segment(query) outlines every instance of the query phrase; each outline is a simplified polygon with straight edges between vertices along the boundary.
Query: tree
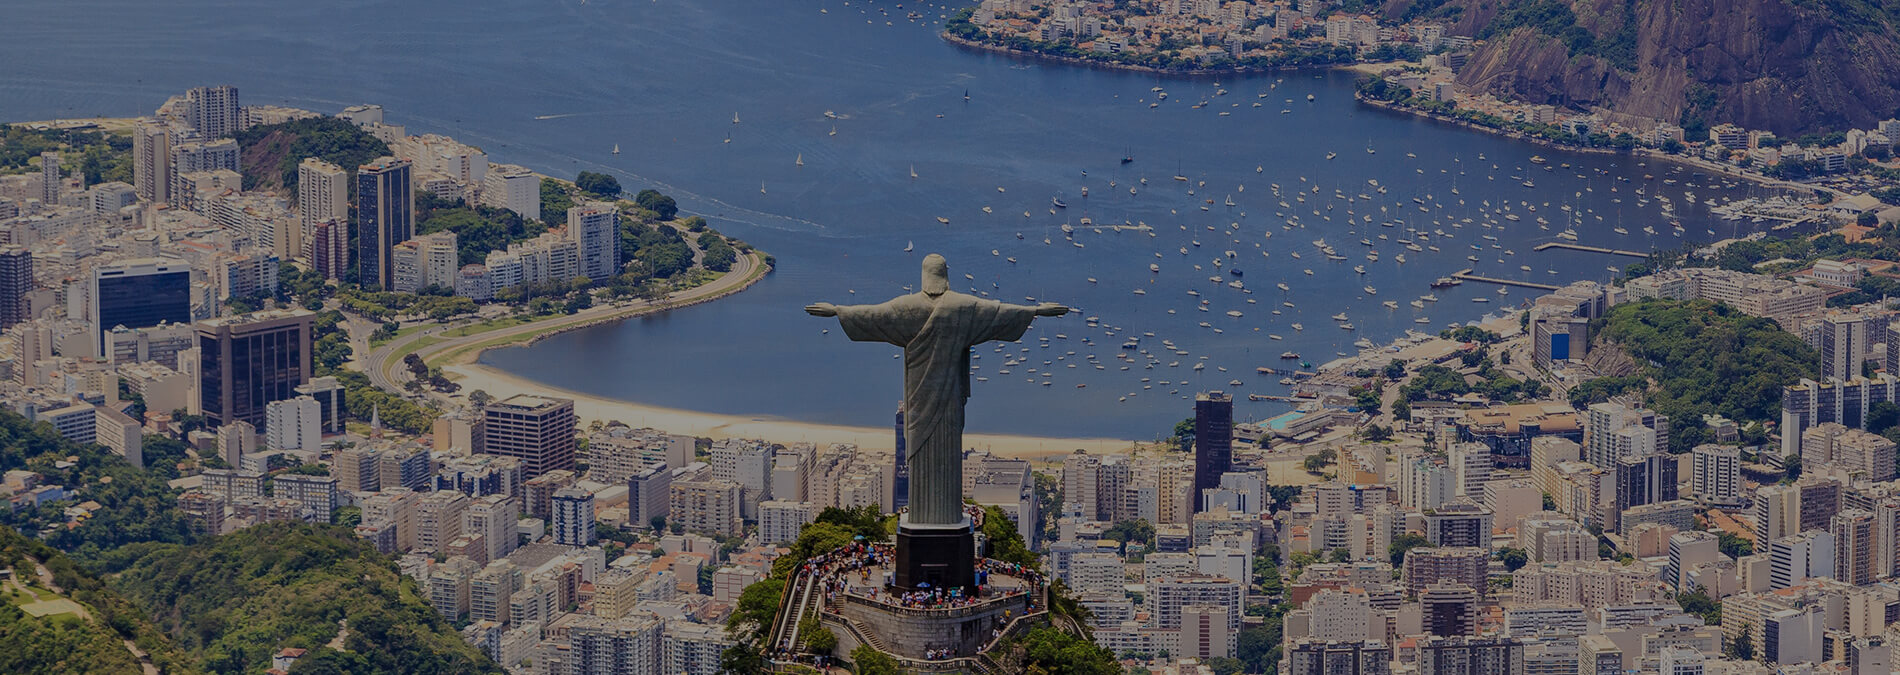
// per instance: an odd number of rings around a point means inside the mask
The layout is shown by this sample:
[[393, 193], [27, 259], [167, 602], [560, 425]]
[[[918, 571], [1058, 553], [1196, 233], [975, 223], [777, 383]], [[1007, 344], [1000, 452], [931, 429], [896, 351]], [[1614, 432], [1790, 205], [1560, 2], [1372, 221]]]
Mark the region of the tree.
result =
[[589, 292], [582, 290], [574, 293], [567, 301], [564, 306], [564, 311], [569, 315], [575, 314], [592, 306], [592, 297]]
[[609, 199], [618, 197], [622, 191], [621, 187], [616, 178], [610, 175], [586, 171], [581, 171], [575, 181], [575, 186], [584, 192], [600, 198]]
[[1328, 558], [1330, 562], [1339, 563], [1343, 563], [1350, 562], [1351, 558], [1350, 550], [1343, 548], [1335, 548], [1330, 551]]
[[1727, 644], [1724, 651], [1725, 655], [1735, 660], [1748, 661], [1754, 659], [1754, 647], [1752, 639], [1751, 626], [1745, 623], [1741, 625], [1738, 637]]
[[1394, 568], [1402, 567], [1406, 553], [1415, 548], [1432, 546], [1425, 537], [1419, 534], [1407, 533], [1394, 538], [1388, 549], [1390, 562]]
[[1557, 504], [1554, 498], [1548, 493], [1541, 493], [1542, 505], [1542, 509], [1546, 511], [1557, 511]]
[[856, 667], [857, 675], [902, 675], [903, 671], [895, 659], [866, 645], [861, 645], [851, 652], [850, 657], [852, 662]]
[[1514, 572], [1527, 564], [1529, 557], [1527, 551], [1517, 548], [1507, 547], [1499, 550], [1497, 557], [1504, 565], [1507, 571]]
[[744, 588], [727, 622], [728, 633], [738, 637], [755, 637], [763, 634], [769, 629], [777, 613], [785, 582], [783, 578], [767, 578]]
[[768, 664], [756, 641], [745, 640], [736, 643], [721, 652], [719, 660], [720, 672], [738, 675], [758, 675], [767, 672]]
[[1392, 429], [1376, 424], [1372, 424], [1365, 429], [1362, 436], [1366, 440], [1372, 442], [1380, 442], [1390, 440], [1393, 434]]
[[1153, 544], [1155, 536], [1155, 527], [1143, 518], [1116, 522], [1102, 534], [1102, 538], [1124, 543], [1137, 543], [1145, 545]]
[[635, 202], [644, 209], [654, 212], [663, 221], [672, 220], [677, 214], [678, 208], [674, 199], [655, 190], [647, 189], [641, 191], [636, 195]]
[[1677, 601], [1684, 612], [1697, 615], [1703, 618], [1706, 625], [1720, 625], [1721, 605], [1709, 597], [1705, 591], [1699, 587], [1687, 593], [1681, 593], [1676, 596]]
[[1177, 449], [1184, 452], [1192, 450], [1195, 438], [1195, 419], [1190, 417], [1177, 422], [1174, 426], [1171, 433], [1171, 437], [1175, 443]]
[[484, 406], [493, 401], [495, 397], [481, 389], [476, 389], [467, 396], [471, 405], [478, 407]]
[[1753, 554], [1753, 544], [1748, 540], [1727, 531], [1718, 531], [1718, 548], [1724, 554], [1734, 559]]
[[1879, 401], [1871, 405], [1867, 417], [1867, 430], [1872, 433], [1880, 434], [1900, 424], [1900, 406], [1891, 401]]

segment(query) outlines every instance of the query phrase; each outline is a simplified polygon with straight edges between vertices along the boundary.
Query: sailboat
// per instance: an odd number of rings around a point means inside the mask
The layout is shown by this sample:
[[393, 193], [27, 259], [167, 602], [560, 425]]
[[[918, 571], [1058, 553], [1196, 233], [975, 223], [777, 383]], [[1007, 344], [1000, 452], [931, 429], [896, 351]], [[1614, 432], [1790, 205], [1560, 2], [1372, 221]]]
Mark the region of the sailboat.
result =
[[1120, 161], [1121, 164], [1125, 164], [1132, 163], [1133, 159], [1131, 151], [1126, 151], [1123, 157]]
[[918, 174], [915, 172], [914, 165], [910, 166], [909, 174], [911, 179], [914, 180], [918, 178]]
[[738, 114], [736, 111], [733, 116], [732, 123], [736, 125], [740, 123], [740, 119]]
[[621, 152], [618, 145], [619, 144], [615, 144], [612, 150], [612, 154], [618, 155]]
[[835, 136], [837, 132], [836, 126], [834, 125], [830, 131], [828, 135], [833, 136]]
[[804, 163], [802, 159], [802, 153], [800, 153], [795, 160], [795, 166], [804, 166]]
[[914, 247], [913, 243], [907, 240], [907, 244], [903, 251], [908, 253], [913, 251]]
[[968, 91], [966, 88], [963, 95], [963, 100], [967, 102], [971, 99]]
[[761, 195], [766, 193], [765, 185], [762, 181], [761, 184], [760, 191]]

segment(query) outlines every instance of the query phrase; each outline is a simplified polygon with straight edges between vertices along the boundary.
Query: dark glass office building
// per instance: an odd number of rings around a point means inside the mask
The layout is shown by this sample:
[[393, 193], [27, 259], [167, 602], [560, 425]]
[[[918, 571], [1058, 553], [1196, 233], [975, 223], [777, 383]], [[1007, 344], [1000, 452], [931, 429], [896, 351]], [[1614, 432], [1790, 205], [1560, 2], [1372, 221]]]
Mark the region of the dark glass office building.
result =
[[235, 421], [245, 421], [264, 431], [267, 404], [296, 397], [298, 387], [308, 382], [311, 370], [311, 334], [315, 314], [304, 310], [264, 312], [237, 317], [208, 320], [197, 324], [200, 358], [201, 404], [203, 415], [212, 427]]
[[1231, 470], [1232, 418], [1233, 403], [1230, 395], [1216, 390], [1197, 395], [1195, 403], [1195, 459], [1194, 490], [1191, 498], [1196, 506], [1195, 513], [1205, 511], [1202, 490], [1219, 487], [1221, 476]]
[[408, 160], [384, 157], [359, 167], [357, 174], [357, 256], [358, 284], [389, 290], [395, 277], [390, 254], [394, 245], [413, 237], [414, 200], [411, 185], [411, 164]]
[[93, 274], [91, 316], [98, 353], [104, 354], [104, 333], [120, 326], [128, 328], [144, 328], [166, 323], [191, 323], [191, 277], [189, 264], [179, 261], [144, 259], [97, 267]]

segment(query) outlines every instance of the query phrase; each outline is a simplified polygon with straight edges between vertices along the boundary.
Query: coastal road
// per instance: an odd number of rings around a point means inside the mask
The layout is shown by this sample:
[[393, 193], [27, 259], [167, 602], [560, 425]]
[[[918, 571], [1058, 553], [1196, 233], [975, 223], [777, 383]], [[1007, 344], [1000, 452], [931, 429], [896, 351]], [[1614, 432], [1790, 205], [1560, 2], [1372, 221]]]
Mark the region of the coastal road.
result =
[[[470, 319], [428, 328], [393, 339], [370, 352], [366, 358], [352, 364], [365, 372], [375, 386], [398, 395], [410, 395], [401, 385], [410, 377], [402, 367], [400, 354], [415, 353], [426, 360], [477, 344], [564, 330], [602, 321], [624, 319], [720, 296], [743, 289], [756, 275], [766, 271], [763, 260], [754, 252], [737, 257], [731, 270], [716, 280], [702, 286], [672, 294], [661, 303], [638, 300], [595, 306], [571, 315], [560, 315], [519, 325], [457, 337], [444, 337], [443, 333], [461, 326], [479, 323], [480, 319]], [[430, 397], [446, 401], [452, 397], [431, 392]], [[424, 338], [432, 341], [419, 348], [412, 347]]]

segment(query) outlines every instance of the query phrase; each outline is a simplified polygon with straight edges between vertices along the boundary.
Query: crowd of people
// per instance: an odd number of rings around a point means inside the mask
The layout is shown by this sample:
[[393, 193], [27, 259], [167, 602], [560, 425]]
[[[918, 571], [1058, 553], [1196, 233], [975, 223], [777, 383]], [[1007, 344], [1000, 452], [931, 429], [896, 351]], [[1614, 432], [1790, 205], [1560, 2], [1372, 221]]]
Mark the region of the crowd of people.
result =
[[[835, 609], [844, 595], [849, 594], [910, 609], [939, 610], [973, 606], [985, 601], [1011, 597], [1042, 587], [1044, 582], [1041, 572], [1019, 564], [986, 558], [977, 559], [974, 587], [899, 589], [891, 586], [896, 550], [889, 544], [858, 541], [850, 545], [808, 558], [800, 564], [801, 574], [810, 581], [824, 604]], [[1028, 582], [1028, 586], [993, 587], [990, 583], [991, 575], [1000, 575]], [[953, 648], [925, 650], [925, 658], [931, 660], [959, 658]], [[778, 645], [780, 658], [800, 659], [792, 645]], [[992, 630], [992, 639], [999, 635], [1009, 618], [1006, 614]], [[1036, 603], [1032, 595], [1027, 611], [1034, 612]]]

